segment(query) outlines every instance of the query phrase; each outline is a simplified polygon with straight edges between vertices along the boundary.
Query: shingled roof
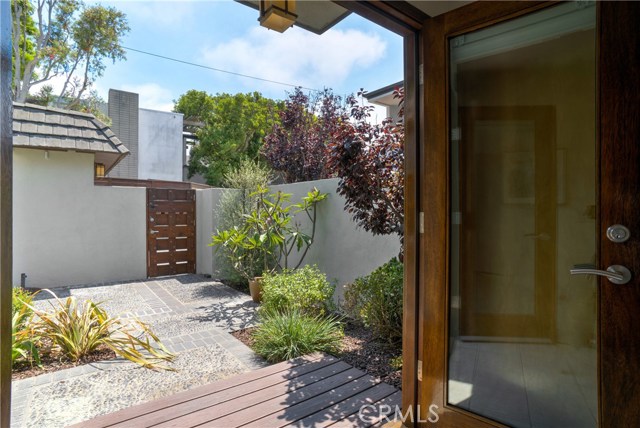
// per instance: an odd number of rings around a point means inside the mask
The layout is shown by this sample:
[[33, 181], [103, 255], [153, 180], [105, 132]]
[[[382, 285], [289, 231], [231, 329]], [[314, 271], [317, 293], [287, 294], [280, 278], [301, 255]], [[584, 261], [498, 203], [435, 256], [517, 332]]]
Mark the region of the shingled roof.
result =
[[14, 103], [13, 116], [13, 147], [19, 147], [49, 150], [71, 150], [79, 152], [95, 153], [95, 162], [104, 164], [106, 173], [112, 169], [129, 151], [115, 135], [109, 127], [90, 114], [74, 111], [28, 104]]

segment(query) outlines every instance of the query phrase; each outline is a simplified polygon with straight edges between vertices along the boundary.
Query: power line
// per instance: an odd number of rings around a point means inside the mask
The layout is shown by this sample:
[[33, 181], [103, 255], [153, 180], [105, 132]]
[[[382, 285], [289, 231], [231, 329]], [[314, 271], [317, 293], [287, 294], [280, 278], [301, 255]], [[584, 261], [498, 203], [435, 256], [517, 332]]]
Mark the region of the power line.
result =
[[224, 73], [246, 78], [257, 80], [280, 85], [291, 87], [299, 87], [308, 90], [317, 92], [321, 92], [320, 90], [316, 89], [288, 83], [276, 81], [244, 74], [221, 69], [208, 66], [191, 62], [169, 57], [136, 49], [124, 46], [120, 46], [124, 49], [167, 60], [210, 70]]

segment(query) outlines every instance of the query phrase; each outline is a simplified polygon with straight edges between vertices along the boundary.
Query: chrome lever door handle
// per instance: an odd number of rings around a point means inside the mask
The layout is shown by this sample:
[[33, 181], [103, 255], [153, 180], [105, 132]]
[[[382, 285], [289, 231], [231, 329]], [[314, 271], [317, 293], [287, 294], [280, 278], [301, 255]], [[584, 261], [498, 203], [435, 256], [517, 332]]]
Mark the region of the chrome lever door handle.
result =
[[621, 265], [613, 265], [608, 267], [606, 271], [597, 269], [592, 265], [575, 265], [574, 268], [570, 269], [570, 274], [573, 275], [582, 274], [604, 276], [611, 282], [615, 284], [627, 284], [631, 279], [632, 275], [629, 269]]
[[156, 230], [152, 230], [151, 229], [150, 234], [155, 234], [160, 232]]

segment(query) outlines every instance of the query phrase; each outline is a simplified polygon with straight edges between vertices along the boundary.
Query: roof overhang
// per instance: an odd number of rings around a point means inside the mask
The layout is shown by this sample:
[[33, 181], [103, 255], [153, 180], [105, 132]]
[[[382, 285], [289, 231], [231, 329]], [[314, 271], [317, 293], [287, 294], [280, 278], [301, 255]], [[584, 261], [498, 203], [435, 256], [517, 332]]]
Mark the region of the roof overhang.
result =
[[[294, 25], [316, 34], [321, 34], [335, 25], [351, 13], [350, 11], [339, 5], [328, 0], [321, 1], [298, 1], [296, 5], [296, 13], [298, 16]], [[255, 0], [234, 0], [240, 3], [259, 11], [259, 1]], [[258, 18], [258, 14], [256, 14], [256, 21]]]
[[20, 148], [59, 151], [70, 151], [95, 154], [95, 162], [103, 164], [107, 173], [123, 158], [128, 155], [129, 151], [106, 124], [96, 119], [93, 115], [81, 112], [14, 102], [13, 117], [13, 147]]
[[399, 101], [395, 98], [393, 94], [394, 90], [404, 86], [404, 81], [400, 81], [395, 83], [388, 85], [382, 88], [364, 93], [364, 97], [371, 103], [384, 106], [397, 106]]

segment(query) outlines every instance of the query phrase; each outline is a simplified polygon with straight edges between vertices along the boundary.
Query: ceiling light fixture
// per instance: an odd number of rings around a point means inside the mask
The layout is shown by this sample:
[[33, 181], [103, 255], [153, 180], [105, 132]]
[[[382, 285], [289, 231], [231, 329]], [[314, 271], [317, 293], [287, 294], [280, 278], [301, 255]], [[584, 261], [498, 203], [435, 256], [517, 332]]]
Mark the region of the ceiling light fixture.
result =
[[260, 14], [259, 21], [261, 26], [277, 31], [282, 33], [292, 26], [298, 17], [296, 13], [296, 0], [259, 0], [260, 10]]

